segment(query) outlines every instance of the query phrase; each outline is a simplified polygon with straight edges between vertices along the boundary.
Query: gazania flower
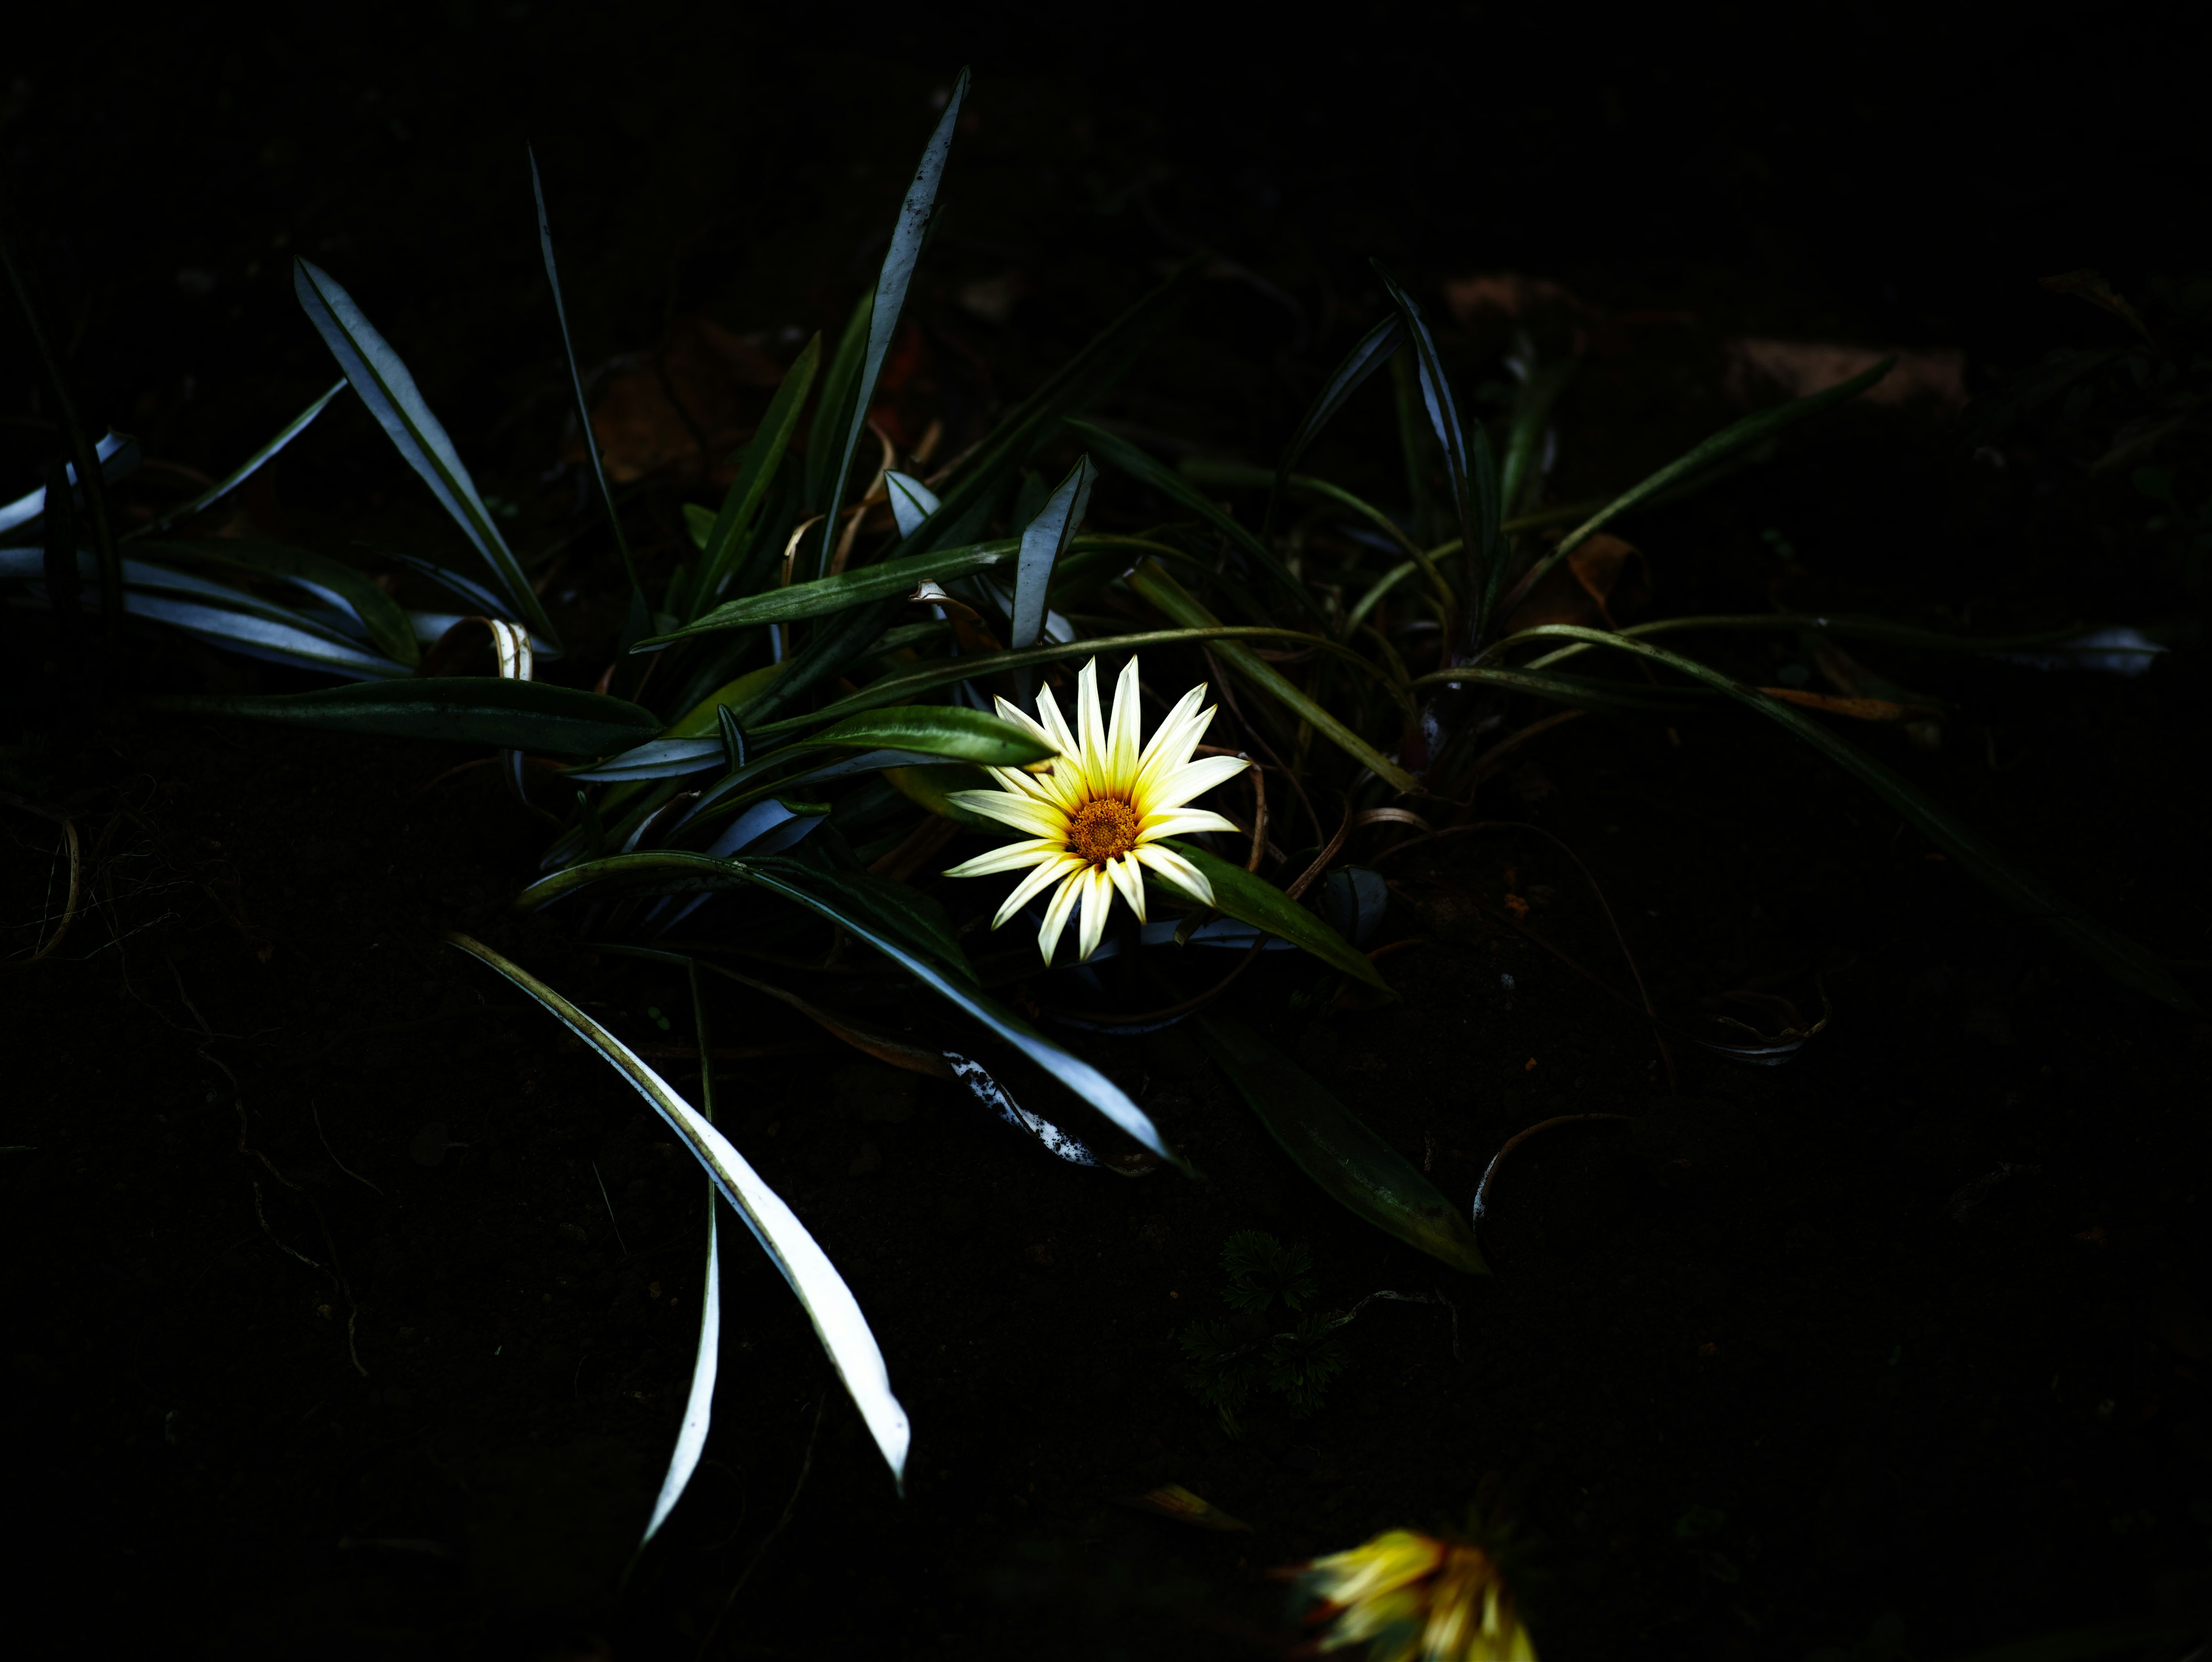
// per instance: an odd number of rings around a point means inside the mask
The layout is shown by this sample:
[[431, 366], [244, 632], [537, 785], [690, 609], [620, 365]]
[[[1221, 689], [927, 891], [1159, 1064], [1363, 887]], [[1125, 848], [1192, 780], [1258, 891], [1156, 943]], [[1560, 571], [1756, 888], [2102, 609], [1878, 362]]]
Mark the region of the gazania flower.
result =
[[1102, 717], [1095, 658], [1079, 674], [1077, 728], [1072, 734], [1049, 690], [1041, 691], [1035, 721], [1003, 697], [997, 701], [998, 715], [1035, 731], [1060, 754], [1032, 770], [990, 769], [1003, 789], [955, 792], [951, 801], [1029, 836], [951, 868], [945, 875], [973, 877], [1030, 868], [994, 917], [994, 929], [1004, 924], [1038, 894], [1057, 884], [1037, 939], [1047, 963], [1079, 903], [1079, 959], [1087, 960], [1099, 946], [1115, 893], [1127, 902], [1140, 922], [1146, 919], [1145, 871], [1203, 904], [1213, 900], [1210, 883], [1192, 863], [1162, 844], [1161, 839], [1189, 832], [1238, 829], [1222, 815], [1187, 807], [1192, 800], [1249, 766], [1241, 757], [1192, 758], [1214, 712], [1199, 706], [1206, 689], [1203, 683], [1187, 692], [1140, 750], [1138, 663], [1133, 656], [1117, 681], [1110, 725]]
[[1325, 1653], [1366, 1642], [1368, 1662], [1535, 1662], [1535, 1653], [1492, 1556], [1480, 1548], [1401, 1530], [1385, 1532], [1350, 1550], [1313, 1561], [1298, 1578], [1300, 1592], [1321, 1602], [1308, 1621], [1334, 1621], [1320, 1644]]

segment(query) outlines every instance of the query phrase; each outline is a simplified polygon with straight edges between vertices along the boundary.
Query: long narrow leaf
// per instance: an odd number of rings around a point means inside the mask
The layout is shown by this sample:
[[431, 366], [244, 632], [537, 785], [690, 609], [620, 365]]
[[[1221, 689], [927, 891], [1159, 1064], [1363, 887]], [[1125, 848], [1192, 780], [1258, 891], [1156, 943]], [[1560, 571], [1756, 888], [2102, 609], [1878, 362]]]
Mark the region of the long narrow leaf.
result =
[[732, 600], [683, 628], [639, 642], [641, 648], [653, 648], [702, 634], [792, 621], [841, 612], [855, 606], [908, 594], [923, 582], [941, 582], [1018, 561], [1021, 545], [1019, 539], [1004, 539], [889, 559], [838, 574]]
[[787, 453], [809, 391], [814, 383], [821, 362], [822, 339], [817, 332], [793, 362], [740, 460], [738, 472], [702, 545], [702, 567], [692, 604], [695, 616], [710, 606], [735, 572]]
[[[534, 149], [526, 145], [536, 208], [543, 265], [550, 286], [582, 442], [590, 468], [631, 593], [631, 622], [635, 625], [648, 615], [645, 597], [605, 468], [574, 350], [550, 228], [550, 218]], [[630, 640], [643, 633], [643, 628], [632, 626], [624, 631]]]
[[[250, 656], [350, 678], [400, 678], [410, 673], [407, 667], [301, 618], [270, 615], [280, 609], [251, 606], [250, 597], [236, 597], [246, 605], [210, 605], [133, 589], [124, 594], [125, 615], [173, 625], [217, 646], [240, 651]], [[312, 693], [294, 696], [307, 697], [325, 696]]]
[[1385, 993], [1392, 990], [1370, 960], [1322, 918], [1264, 880], [1195, 845], [1170, 840], [1169, 845], [1206, 875], [1212, 892], [1213, 910], [1288, 941], [1349, 976]]
[[209, 508], [243, 484], [310, 425], [349, 383], [343, 379], [326, 390], [241, 465], [194, 499], [156, 521], [125, 533], [122, 541], [154, 537]]
[[1467, 595], [1469, 606], [1477, 605], [1491, 582], [1497, 519], [1494, 479], [1486, 481], [1468, 438], [1443, 362], [1417, 302], [1377, 265], [1376, 271], [1405, 329], [1429, 419], [1443, 453], [1448, 481], [1468, 564]]
[[641, 741], [660, 730], [653, 713], [623, 700], [547, 683], [494, 677], [420, 678], [388, 685], [349, 686], [306, 693], [263, 696], [155, 695], [143, 701], [151, 708], [276, 721], [317, 730], [428, 739], [574, 755], [601, 753]]
[[458, 933], [447, 934], [447, 942], [483, 961], [540, 1003], [616, 1069], [670, 1126], [747, 1226], [794, 1291], [901, 1489], [911, 1436], [907, 1414], [892, 1391], [878, 1345], [848, 1285], [801, 1221], [724, 1136], [617, 1038], [554, 989], [480, 941]]
[[1747, 417], [1708, 438], [1674, 462], [1662, 467], [1616, 497], [1583, 522], [1519, 579], [1491, 615], [1493, 619], [1508, 618], [1520, 602], [1553, 566], [1613, 519], [1670, 486], [1703, 472], [1798, 422], [1865, 392], [1883, 378], [1896, 362], [1893, 355], [1840, 385]]
[[817, 575], [829, 575], [832, 555], [840, 530], [839, 511], [880, 371], [891, 343], [935, 206], [938, 190], [971, 77], [964, 68], [954, 84], [939, 124], [928, 143], [901, 210], [880, 271], [870, 316], [867, 344], [854, 398], [853, 411], [826, 502], [822, 546]]
[[1576, 640], [1636, 654], [1683, 673], [1749, 706], [1819, 751], [1881, 798], [1947, 855], [2021, 914], [2033, 919], [2088, 957], [2114, 978], [2176, 1008], [2193, 1013], [2197, 1008], [2154, 953], [2089, 916], [1895, 772], [1797, 709], [1700, 663], [1644, 641], [1561, 624], [1522, 631], [1516, 639], [1556, 638]]
[[137, 551], [149, 558], [225, 566], [284, 581], [353, 613], [367, 638], [384, 654], [410, 668], [420, 661], [419, 646], [405, 611], [367, 575], [341, 561], [311, 551], [247, 539], [226, 538], [181, 542], [151, 542], [140, 545]]
[[1475, 1275], [1491, 1273], [1468, 1221], [1409, 1163], [1273, 1044], [1231, 1019], [1207, 1011], [1196, 1018], [1202, 1042], [1284, 1150], [1328, 1193], [1370, 1224], [1455, 1268]]
[[1325, 622], [1327, 614], [1308, 587], [1293, 575], [1257, 535], [1241, 525], [1200, 491], [1188, 478], [1170, 469], [1127, 441], [1085, 422], [1070, 419], [1064, 425], [1109, 466], [1142, 484], [1196, 513], [1251, 555], [1309, 614]]
[[[103, 480], [114, 484], [135, 472], [143, 456], [137, 439], [110, 430], [98, 442], [94, 449]], [[0, 508], [0, 534], [26, 539], [41, 529], [46, 505], [46, 490], [43, 486]], [[78, 478], [75, 463], [64, 464], [64, 477], [75, 487]], [[74, 494], [81, 502], [84, 493], [78, 486]], [[96, 559], [92, 569], [98, 570]]]
[[1404, 343], [1404, 324], [1395, 312], [1371, 328], [1353, 347], [1322, 388], [1286, 447], [1273, 472], [1262, 533], [1271, 529], [1278, 502], [1302, 456], [1323, 428], [1356, 389]]
[[837, 426], [847, 419], [865, 357], [876, 292], [872, 287], [860, 297], [830, 356], [823, 380], [823, 394], [810, 432], [804, 478], [805, 511], [811, 514], [827, 512], [823, 506], [835, 465], [842, 453], [836, 440]]
[[295, 260], [295, 293], [354, 388], [400, 451], [499, 579], [511, 608], [537, 634], [557, 644], [557, 636], [443, 428], [425, 402], [405, 365], [340, 284], [303, 257]]
[[788, 861], [771, 871], [758, 861], [720, 859], [686, 851], [665, 849], [603, 859], [579, 865], [543, 878], [516, 898], [519, 907], [538, 907], [611, 877], [632, 878], [657, 892], [708, 892], [748, 884], [763, 887], [817, 914], [885, 956], [927, 988], [1041, 1067], [1157, 1156], [1188, 1171], [1185, 1163], [1168, 1148], [1147, 1116], [1121, 1088], [1090, 1063], [1061, 1048], [967, 981], [891, 935], [881, 924], [792, 879]]
[[[1416, 789], [1418, 781], [1283, 677], [1274, 667], [1236, 640], [1220, 639], [1215, 648], [1245, 679], [1310, 724], [1314, 729], [1398, 791]], [[1193, 628], [1218, 626], [1218, 621], [1155, 561], [1148, 561], [1128, 575], [1129, 587], [1174, 622]]]
[[[1002, 767], [1019, 767], [1049, 758], [1054, 753], [1028, 729], [985, 712], [947, 704], [886, 708], [852, 716], [802, 742], [769, 752], [731, 772], [736, 780], [773, 771], [781, 764], [808, 752], [826, 748], [894, 749], [921, 757]], [[574, 773], [569, 776], [601, 781], [660, 777], [701, 770], [722, 758], [726, 747], [719, 736], [714, 739], [662, 737]]]
[[1086, 514], [1097, 470], [1082, 455], [1032, 521], [1021, 532], [1008, 645], [1015, 650], [1035, 645], [1042, 632], [1048, 606], [1048, 594], [1056, 563], [1068, 547]]

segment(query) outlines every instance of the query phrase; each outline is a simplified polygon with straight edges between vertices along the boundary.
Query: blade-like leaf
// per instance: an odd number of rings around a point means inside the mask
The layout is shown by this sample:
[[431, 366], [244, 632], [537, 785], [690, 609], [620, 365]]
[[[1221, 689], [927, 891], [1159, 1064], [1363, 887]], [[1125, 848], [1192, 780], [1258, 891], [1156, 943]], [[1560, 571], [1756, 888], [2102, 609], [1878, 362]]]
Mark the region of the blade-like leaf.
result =
[[906, 473], [894, 470], [885, 472], [884, 482], [901, 539], [912, 538], [927, 518], [942, 505], [939, 498], [925, 483]]
[[490, 677], [421, 678], [388, 685], [349, 686], [306, 693], [267, 696], [155, 695], [143, 701], [151, 708], [276, 721], [318, 730], [428, 739], [573, 755], [605, 752], [640, 741], [659, 731], [659, 721], [649, 711], [623, 700], [547, 683]]
[[[1396, 789], [1403, 792], [1417, 788], [1413, 777], [1304, 693], [1251, 649], [1231, 639], [1217, 641], [1214, 650], [1246, 680], [1312, 725], [1314, 729]], [[1126, 579], [1131, 589], [1173, 621], [1194, 629], [1218, 625], [1218, 621], [1156, 561], [1146, 561]]]
[[741, 455], [738, 473], [702, 543], [702, 563], [692, 606], [696, 616], [713, 605], [737, 570], [786, 457], [807, 395], [820, 368], [822, 339], [817, 332], [791, 363], [756, 432]]
[[836, 435], [854, 405], [855, 389], [865, 358], [876, 293], [872, 287], [860, 296], [842, 332], [823, 379], [823, 394], [810, 432], [804, 478], [804, 498], [808, 514], [821, 514], [836, 462], [842, 454]]
[[1165, 466], [1136, 446], [1089, 423], [1070, 419], [1063, 424], [1108, 466], [1198, 514], [1252, 556], [1308, 613], [1325, 621], [1327, 614], [1312, 594], [1282, 563], [1259, 537], [1241, 525], [1200, 491], [1188, 478]]
[[1373, 964], [1324, 920], [1265, 880], [1197, 846], [1170, 839], [1167, 844], [1197, 868], [1210, 882], [1213, 910], [1294, 944], [1343, 973], [1384, 992], [1393, 991]]
[[1188, 1171], [1188, 1166], [1168, 1148], [1147, 1116], [1121, 1088], [1095, 1067], [1052, 1042], [961, 976], [949, 972], [931, 958], [899, 941], [873, 919], [815, 889], [821, 874], [809, 869], [803, 880], [793, 880], [790, 861], [778, 861], [772, 870], [761, 861], [742, 859], [721, 860], [688, 851], [665, 849], [586, 862], [547, 876], [524, 891], [515, 904], [524, 907], [540, 906], [611, 876], [635, 876], [661, 892], [704, 892], [750, 883], [781, 896], [821, 916], [890, 959], [928, 989], [1025, 1056], [1161, 1159]]
[[2089, 916], [1896, 773], [1801, 710], [1700, 663], [1644, 641], [1561, 624], [1522, 631], [1515, 640], [1552, 638], [1577, 640], [1636, 654], [1672, 668], [1747, 704], [1813, 746], [1883, 799], [1948, 857], [2026, 917], [2030, 917], [2094, 960], [2112, 977], [2178, 1009], [2194, 1013], [2197, 1005], [2154, 953]]
[[368, 639], [389, 658], [410, 667], [420, 662], [420, 648], [404, 609], [364, 573], [331, 557], [299, 548], [245, 539], [226, 538], [204, 540], [143, 543], [136, 551], [148, 558], [227, 566], [288, 582], [353, 614], [358, 619]]
[[941, 582], [1018, 560], [1021, 544], [1016, 538], [889, 559], [832, 575], [732, 600], [683, 628], [640, 642], [641, 648], [653, 648], [702, 634], [791, 621], [840, 612], [861, 604], [908, 594], [922, 582]]
[[1525, 511], [1543, 482], [1543, 460], [1552, 413], [1580, 362], [1578, 358], [1568, 357], [1548, 363], [1526, 365], [1527, 374], [1517, 393], [1499, 483], [1499, 496], [1504, 514], [1510, 516]]
[[1325, 383], [1285, 449], [1273, 473], [1263, 532], [1271, 529], [1278, 501], [1304, 452], [1353, 392], [1404, 343], [1404, 325], [1395, 311], [1362, 337]]
[[842, 449], [826, 501], [823, 539], [817, 575], [828, 575], [840, 527], [839, 511], [880, 371], [891, 342], [936, 204], [936, 196], [971, 76], [964, 68], [952, 88], [939, 124], [928, 143], [904, 202], [880, 271], [870, 316], [868, 338]]
[[295, 293], [354, 388], [400, 451], [499, 579], [506, 596], [505, 607], [550, 642], [558, 639], [530, 584], [501, 534], [444, 429], [428, 408], [407, 368], [340, 284], [303, 257], [295, 260]]
[[194, 499], [156, 521], [125, 533], [123, 541], [154, 537], [209, 508], [239, 487], [307, 429], [349, 383], [343, 379], [325, 391], [240, 466]]
[[[42, 487], [0, 507], [0, 535], [13, 540], [28, 540], [43, 531], [46, 490]], [[101, 478], [107, 483], [117, 483], [136, 472], [143, 457], [138, 439], [109, 430], [94, 447]], [[78, 476], [75, 463], [64, 464], [64, 475], [75, 486]], [[85, 495], [81, 486], [73, 493], [80, 505]]]
[[1079, 457], [1074, 467], [1048, 499], [1037, 514], [1020, 533], [1020, 552], [1016, 571], [1009, 646], [1018, 650], [1036, 644], [1042, 632], [1048, 605], [1048, 594], [1055, 565], [1068, 547], [1085, 516], [1097, 472], [1087, 455]]
[[1285, 1050], [1231, 1020], [1207, 1010], [1195, 1018], [1204, 1044], [1278, 1142], [1325, 1191], [1372, 1225], [1456, 1269], [1478, 1275], [1490, 1273], [1468, 1221], [1407, 1160], [1389, 1147], [1287, 1056]]
[[1677, 460], [1657, 470], [1607, 504], [1574, 529], [1520, 578], [1489, 616], [1494, 619], [1508, 618], [1545, 574], [1609, 521], [1674, 484], [1710, 467], [1802, 420], [1857, 395], [1882, 379], [1897, 361], [1892, 356], [1840, 385], [1747, 417], [1707, 439]]
[[448, 934], [447, 941], [490, 965], [546, 1008], [617, 1070], [670, 1126], [747, 1226], [793, 1288], [902, 1490], [910, 1434], [907, 1415], [892, 1391], [880, 1349], [850, 1289], [805, 1226], [726, 1139], [619, 1039], [551, 988], [487, 946], [465, 934]]
[[[897, 750], [903, 755], [974, 763], [987, 766], [1022, 767], [1054, 754], [1028, 729], [994, 715], [963, 707], [928, 705], [890, 708], [854, 715], [801, 742], [763, 753], [750, 762], [731, 769], [732, 783], [773, 772], [785, 762], [812, 751], [836, 747]], [[713, 738], [659, 738], [602, 762], [572, 771], [571, 777], [604, 782], [672, 776], [712, 767], [724, 758], [726, 747], [720, 734]]]
[[[534, 149], [526, 145], [536, 208], [543, 265], [551, 293], [580, 431], [589, 466], [633, 597], [632, 618], [647, 615], [642, 588], [605, 468], [574, 350], [550, 228], [550, 216]], [[626, 631], [633, 639], [644, 630]]]
[[[354, 678], [401, 678], [410, 673], [408, 667], [368, 650], [357, 643], [303, 617], [238, 594], [234, 603], [211, 605], [133, 589], [125, 593], [125, 614], [173, 625], [216, 645], [267, 661]], [[328, 696], [312, 692], [295, 697], [311, 697]]]
[[1495, 475], [1486, 439], [1479, 426], [1471, 443], [1442, 360], [1417, 302], [1378, 265], [1375, 267], [1405, 329], [1430, 422], [1443, 453], [1447, 477], [1468, 564], [1466, 592], [1471, 606], [1496, 583], [1498, 506]]

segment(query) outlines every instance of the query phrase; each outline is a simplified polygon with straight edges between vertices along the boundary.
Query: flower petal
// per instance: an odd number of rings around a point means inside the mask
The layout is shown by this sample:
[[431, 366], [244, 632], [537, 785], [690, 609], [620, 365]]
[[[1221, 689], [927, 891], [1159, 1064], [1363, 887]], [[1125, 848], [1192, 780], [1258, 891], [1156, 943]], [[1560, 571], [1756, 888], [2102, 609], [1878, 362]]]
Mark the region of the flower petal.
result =
[[1216, 831], [1240, 835], [1248, 834], [1226, 818], [1212, 812], [1184, 807], [1149, 814], [1141, 824], [1139, 835], [1142, 840], [1182, 836], [1200, 831]]
[[1083, 894], [1086, 870], [1079, 868], [1069, 873], [1048, 905], [1038, 937], [1040, 954], [1048, 966], [1072, 910]]
[[1206, 876], [1183, 857], [1158, 843], [1139, 843], [1132, 852], [1132, 857], [1170, 887], [1200, 904], [1212, 905], [1214, 894]]
[[1078, 856], [1063, 854], [1038, 865], [1018, 884], [1000, 907], [991, 925], [994, 929], [1001, 927], [1024, 909], [1034, 897], [1053, 883], [1081, 868], [1085, 863]]
[[1056, 861], [1066, 853], [1061, 844], [1054, 839], [1042, 837], [1001, 845], [942, 873], [947, 877], [975, 877], [990, 875], [1044, 861]]
[[1243, 757], [1215, 756], [1199, 758], [1188, 763], [1160, 783], [1157, 789], [1149, 794], [1144, 808], [1146, 813], [1157, 813], [1179, 807], [1194, 798], [1243, 772], [1251, 764]]
[[1079, 776], [1081, 766], [1080, 746], [1075, 735], [1062, 715], [1050, 687], [1039, 686], [1037, 706], [1040, 723], [1062, 754], [1076, 764], [1075, 770]]
[[1138, 771], [1141, 718], [1139, 662], [1133, 654], [1117, 679], [1110, 725], [1106, 741], [1106, 781], [1103, 793], [1127, 799], [1134, 788]]
[[1057, 808], [1012, 792], [965, 790], [948, 794], [948, 801], [1028, 832], [1037, 838], [1066, 837], [1066, 819]]
[[1147, 921], [1141, 870], [1138, 863], [1125, 855], [1107, 862], [1104, 868], [1115, 889], [1131, 907], [1139, 924]]
[[1078, 731], [1083, 769], [1091, 794], [1104, 794], [1107, 776], [1107, 731], [1101, 710], [1097, 684], [1097, 662], [1094, 656], [1078, 675]]
[[1100, 945], [1112, 904], [1113, 885], [1103, 868], [1094, 868], [1076, 880], [1083, 886], [1079, 962], [1087, 961]]
[[1206, 687], [1203, 683], [1187, 692], [1164, 720], [1139, 758], [1131, 798], [1140, 804], [1157, 786], [1189, 760], [1190, 755], [1212, 719], [1213, 709], [1199, 708]]

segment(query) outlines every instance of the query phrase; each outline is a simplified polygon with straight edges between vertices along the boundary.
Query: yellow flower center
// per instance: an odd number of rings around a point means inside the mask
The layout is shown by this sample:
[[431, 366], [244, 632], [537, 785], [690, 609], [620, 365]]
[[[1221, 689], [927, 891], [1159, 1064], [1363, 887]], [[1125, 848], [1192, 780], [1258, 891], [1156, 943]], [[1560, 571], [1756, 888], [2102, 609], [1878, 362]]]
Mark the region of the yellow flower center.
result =
[[1085, 801], [1069, 815], [1066, 843], [1068, 851], [1097, 866], [1127, 854], [1138, 842], [1140, 821], [1138, 814], [1127, 801], [1101, 796]]

